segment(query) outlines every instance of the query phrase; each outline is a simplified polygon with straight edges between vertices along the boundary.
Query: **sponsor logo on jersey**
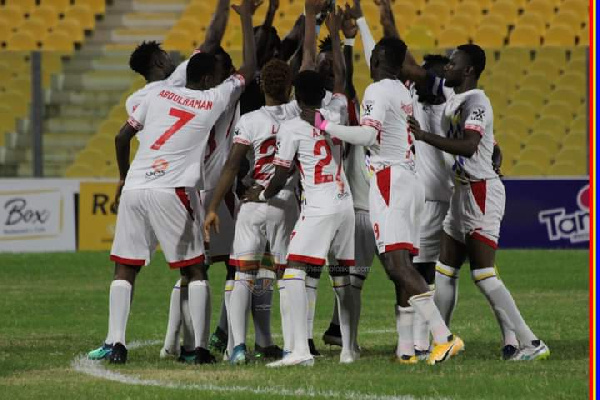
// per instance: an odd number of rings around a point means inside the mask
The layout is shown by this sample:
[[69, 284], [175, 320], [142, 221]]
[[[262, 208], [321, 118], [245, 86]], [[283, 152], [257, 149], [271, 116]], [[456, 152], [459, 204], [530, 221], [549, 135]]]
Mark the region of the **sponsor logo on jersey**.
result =
[[147, 180], [152, 180], [156, 179], [165, 175], [167, 170], [169, 166], [169, 164], [166, 160], [162, 159], [155, 159], [151, 166], [152, 170], [153, 171], [150, 171], [146, 172], [145, 176]]
[[548, 235], [550, 241], [555, 241], [567, 239], [572, 243], [579, 243], [589, 241], [589, 184], [586, 184], [578, 193], [576, 200], [579, 210], [572, 213], [567, 213], [566, 208], [557, 208], [541, 211], [538, 216], [539, 222], [545, 225]]

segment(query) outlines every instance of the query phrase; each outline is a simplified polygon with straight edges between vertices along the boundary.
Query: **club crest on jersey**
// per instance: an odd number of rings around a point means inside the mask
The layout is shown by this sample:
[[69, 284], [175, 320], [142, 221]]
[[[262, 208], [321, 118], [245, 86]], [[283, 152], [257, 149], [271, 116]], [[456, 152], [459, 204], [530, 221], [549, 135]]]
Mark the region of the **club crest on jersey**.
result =
[[471, 114], [470, 119], [479, 121], [483, 121], [485, 116], [485, 109], [481, 108], [476, 108]]
[[372, 102], [364, 102], [363, 107], [363, 116], [368, 116], [372, 113], [374, 105], [374, 103]]
[[152, 180], [156, 179], [165, 175], [167, 170], [169, 166], [169, 164], [166, 160], [162, 159], [155, 159], [151, 166], [152, 170], [147, 172], [145, 176], [147, 180]]
[[541, 211], [538, 215], [539, 222], [545, 225], [548, 235], [550, 241], [556, 241], [564, 239], [568, 239], [572, 243], [579, 243], [589, 241], [589, 184], [586, 184], [578, 193], [576, 200], [579, 210], [572, 213], [567, 213], [565, 208], [558, 208]]

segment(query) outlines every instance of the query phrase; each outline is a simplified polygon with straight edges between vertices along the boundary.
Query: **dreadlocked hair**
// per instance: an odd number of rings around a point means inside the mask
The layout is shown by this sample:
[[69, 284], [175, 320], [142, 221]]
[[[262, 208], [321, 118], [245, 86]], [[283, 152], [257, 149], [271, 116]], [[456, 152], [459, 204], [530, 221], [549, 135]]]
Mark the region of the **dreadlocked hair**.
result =
[[319, 46], [319, 52], [329, 52], [333, 50], [332, 40], [330, 35], [329, 35], [324, 38], [324, 39], [320, 41]]
[[270, 59], [261, 70], [261, 78], [262, 84], [265, 94], [278, 101], [283, 102], [288, 102], [289, 88], [291, 87], [293, 78], [290, 66], [285, 62], [279, 59]]
[[129, 64], [130, 68], [134, 71], [145, 77], [146, 77], [149, 72], [152, 65], [152, 61], [154, 56], [159, 53], [163, 51], [158, 42], [154, 41], [150, 41], [146, 42], [145, 41], [138, 45], [133, 52], [130, 57]]

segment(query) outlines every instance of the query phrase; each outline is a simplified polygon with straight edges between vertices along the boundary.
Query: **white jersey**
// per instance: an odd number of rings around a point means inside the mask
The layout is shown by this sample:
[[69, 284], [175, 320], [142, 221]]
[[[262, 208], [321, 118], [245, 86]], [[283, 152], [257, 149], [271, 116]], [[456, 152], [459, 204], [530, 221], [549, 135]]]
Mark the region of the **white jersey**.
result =
[[252, 147], [253, 151], [249, 152], [248, 154], [252, 168], [250, 174], [254, 182], [266, 188], [275, 171], [275, 166], [273, 165], [277, 144], [278, 133], [282, 122], [295, 118], [298, 115], [296, 107], [290, 103], [282, 105], [276, 106], [264, 106], [257, 110], [249, 113], [242, 116], [236, 127], [233, 142]]
[[[348, 113], [348, 100], [344, 94], [336, 93], [335, 94], [327, 90], [321, 104], [321, 109], [327, 111], [328, 121], [341, 125], [348, 125], [349, 118]], [[298, 116], [300, 113], [300, 108], [295, 99], [290, 103], [290, 106], [295, 107]]]
[[[417, 174], [424, 187], [426, 200], [449, 202], [451, 197], [454, 185], [452, 171], [453, 160], [452, 156], [422, 141], [415, 141], [415, 148], [416, 152], [415, 161]], [[445, 131], [442, 129], [441, 124], [445, 108], [445, 104], [433, 105], [422, 103], [418, 101], [418, 96], [415, 94], [413, 98], [414, 115], [423, 130], [440, 136], [445, 137]]]
[[371, 167], [376, 171], [390, 165], [405, 165], [414, 170], [414, 157], [412, 149], [414, 142], [414, 138], [410, 132], [407, 121], [408, 116], [413, 115], [413, 108], [412, 99], [409, 91], [401, 81], [397, 80], [384, 79], [369, 85], [366, 90], [362, 104], [362, 114], [361, 125], [371, 126], [377, 130], [376, 142], [369, 147], [371, 155], [370, 159]]
[[186, 71], [188, 63], [188, 60], [187, 60], [179, 64], [179, 65], [169, 77], [164, 80], [152, 82], [147, 84], [143, 87], [132, 94], [128, 97], [125, 104], [127, 115], [131, 116], [135, 110], [142, 102], [146, 95], [158, 87], [167, 85], [168, 86], [183, 87], [186, 83]]
[[[345, 157], [344, 167], [350, 186], [354, 203], [354, 208], [358, 210], [369, 211], [369, 201], [370, 173], [368, 165], [368, 155], [365, 147], [356, 145], [347, 145]], [[359, 125], [358, 116], [360, 112], [357, 99], [349, 101], [348, 112], [348, 123], [351, 125]]]
[[[299, 168], [305, 199], [303, 210], [303, 215], [324, 215], [337, 214], [346, 207], [352, 208], [353, 204], [350, 189], [343, 168], [343, 146], [340, 140], [331, 138], [299, 117], [297, 117], [281, 124], [278, 139], [277, 151], [273, 164], [290, 168], [295, 160]], [[323, 114], [327, 115], [326, 110], [321, 110]]]
[[127, 122], [138, 131], [140, 146], [128, 172], [124, 189], [190, 187], [197, 187], [202, 179], [202, 163], [211, 128], [228, 106], [232, 97], [239, 97], [244, 85], [244, 79], [239, 75], [233, 75], [216, 87], [205, 91], [188, 89], [184, 87], [165, 86], [157, 88], [148, 94]]

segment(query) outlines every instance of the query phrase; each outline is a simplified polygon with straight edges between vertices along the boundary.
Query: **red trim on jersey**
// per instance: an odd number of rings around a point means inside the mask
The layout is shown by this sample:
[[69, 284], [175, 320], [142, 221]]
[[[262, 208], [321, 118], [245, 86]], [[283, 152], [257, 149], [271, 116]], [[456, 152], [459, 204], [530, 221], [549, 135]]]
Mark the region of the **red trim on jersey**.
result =
[[288, 256], [288, 262], [291, 261], [300, 262], [312, 265], [316, 265], [320, 266], [325, 265], [326, 261], [325, 259], [307, 256], [302, 255], [290, 254]]
[[229, 190], [226, 194], [224, 200], [227, 208], [232, 218], [234, 218], [235, 214], [236, 202], [236, 198], [232, 190]]
[[480, 126], [481, 125], [465, 124], [465, 130], [471, 130], [476, 131], [482, 136], [484, 135], [485, 131], [484, 127]]
[[143, 129], [143, 125], [135, 119], [133, 117], [129, 117], [127, 121], [128, 124], [133, 128], [138, 131], [142, 130]]
[[349, 125], [352, 126], [356, 126], [360, 125], [359, 119], [356, 110], [356, 105], [354, 101], [355, 100], [349, 100], [348, 98], [348, 105], [349, 121]]
[[189, 214], [192, 219], [193, 221], [194, 219], [194, 212], [192, 208], [191, 209], [191, 204], [188, 196], [186, 192], [184, 187], [179, 187], [175, 189], [175, 192], [184, 207]]
[[201, 255], [194, 258], [186, 260], [183, 260], [175, 262], [170, 262], [168, 263], [171, 269], [177, 269], [199, 264], [204, 264], [205, 255]]
[[470, 182], [471, 191], [476, 202], [483, 214], [485, 214], [486, 194], [486, 180], [481, 180], [483, 181]]
[[260, 267], [260, 260], [245, 260], [235, 259], [230, 257], [229, 262], [230, 265], [235, 267], [241, 271], [243, 271], [257, 269]]
[[249, 146], [253, 145], [252, 144], [251, 142], [245, 139], [238, 137], [234, 137], [233, 141], [234, 145], [235, 143], [244, 145]]
[[486, 244], [496, 250], [498, 246], [496, 242], [484, 236], [480, 233], [475, 231], [470, 234], [471, 239], [476, 240], [482, 242]]
[[282, 264], [274, 263], [275, 271], [282, 271], [282, 272], [287, 268], [287, 264]]
[[398, 242], [400, 243], [395, 243], [390, 245], [386, 245], [384, 251], [384, 253], [386, 253], [398, 250], [407, 250], [411, 253], [410, 254], [415, 256], [419, 254], [419, 249], [415, 247], [412, 243], [404, 242]]
[[237, 73], [233, 74], [235, 75], [232, 75], [233, 77], [239, 79], [243, 87], [244, 86], [246, 85], [245, 79], [241, 74]]
[[354, 259], [348, 260], [340, 259], [336, 259], [337, 263], [337, 265], [342, 266], [346, 266], [351, 267], [356, 265]]
[[140, 266], [144, 266], [146, 262], [145, 260], [141, 259], [130, 259], [121, 257], [114, 255], [110, 254], [110, 260], [123, 265]]
[[377, 172], [376, 175], [377, 186], [381, 195], [388, 207], [390, 202], [391, 182], [391, 167], [385, 167], [385, 168]]
[[361, 122], [361, 125], [364, 126], [369, 126], [375, 128], [379, 133], [382, 129], [382, 125], [381, 122], [368, 118], [363, 118]]
[[273, 163], [275, 165], [281, 166], [286, 168], [290, 168], [291, 166], [291, 161], [283, 160], [279, 158], [275, 157], [277, 158], [274, 158]]

